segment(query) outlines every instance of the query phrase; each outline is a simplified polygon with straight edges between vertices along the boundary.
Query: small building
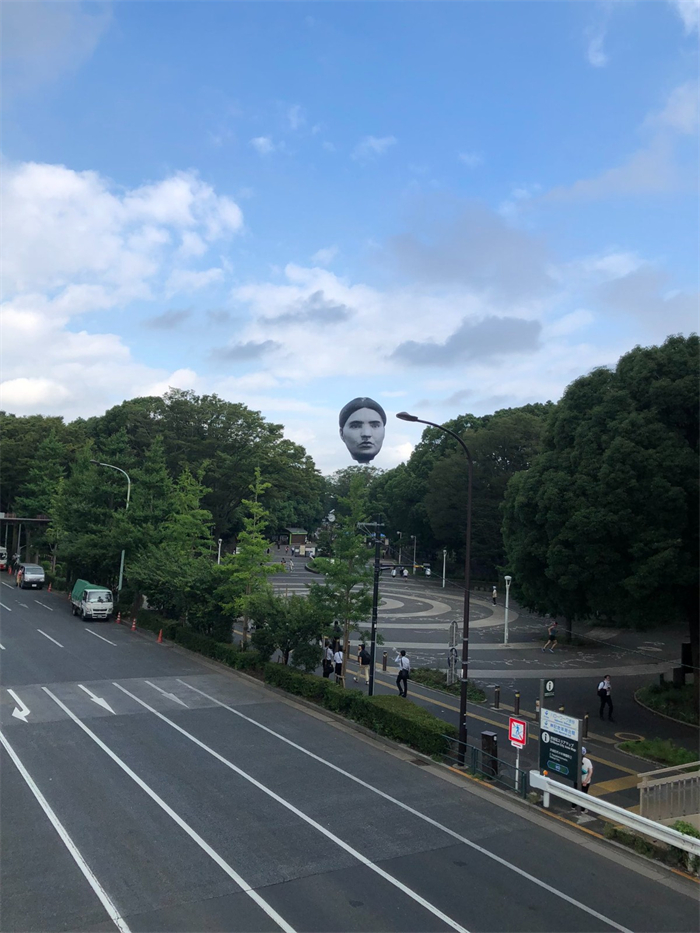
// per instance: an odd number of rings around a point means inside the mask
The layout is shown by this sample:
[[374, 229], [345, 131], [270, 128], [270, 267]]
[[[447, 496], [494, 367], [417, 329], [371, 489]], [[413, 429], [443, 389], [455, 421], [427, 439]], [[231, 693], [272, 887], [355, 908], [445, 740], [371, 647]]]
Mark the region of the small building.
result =
[[306, 545], [308, 538], [308, 533], [305, 529], [296, 527], [292, 527], [282, 529], [283, 533], [281, 537], [282, 539], [281, 543], [287, 544], [291, 546]]

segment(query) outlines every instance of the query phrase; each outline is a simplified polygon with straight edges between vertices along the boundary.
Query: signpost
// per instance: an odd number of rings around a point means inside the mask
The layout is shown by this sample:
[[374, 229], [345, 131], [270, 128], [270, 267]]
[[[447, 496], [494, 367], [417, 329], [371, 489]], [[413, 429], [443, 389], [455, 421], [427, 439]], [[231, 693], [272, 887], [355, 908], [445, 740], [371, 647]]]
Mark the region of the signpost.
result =
[[553, 698], [555, 694], [555, 680], [552, 678], [547, 678], [545, 679], [540, 679], [540, 687], [539, 706], [540, 716], [543, 709], [544, 709], [544, 698]]
[[577, 787], [581, 770], [581, 720], [551, 710], [541, 709], [540, 718], [539, 764], [541, 772], [555, 772], [570, 781]]
[[512, 746], [516, 747], [515, 782], [515, 789], [518, 790], [519, 784], [519, 772], [520, 750], [526, 746], [528, 739], [528, 733], [527, 721], [514, 717], [509, 717], [509, 740]]

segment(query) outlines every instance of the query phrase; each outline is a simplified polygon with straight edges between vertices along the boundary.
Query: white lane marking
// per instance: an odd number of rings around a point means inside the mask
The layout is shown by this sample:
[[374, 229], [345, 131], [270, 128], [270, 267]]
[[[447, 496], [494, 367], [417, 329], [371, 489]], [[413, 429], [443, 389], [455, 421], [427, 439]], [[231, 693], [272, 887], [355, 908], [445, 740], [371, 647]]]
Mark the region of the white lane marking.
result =
[[4, 585], [9, 588], [13, 589], [17, 588], [4, 581], [2, 581], [2, 585]]
[[12, 612], [12, 609], [6, 605], [4, 603], [0, 602], [0, 606], [6, 610], [7, 611]]
[[45, 604], [35, 599], [34, 602], [42, 606], [50, 611], [54, 611], [52, 607], [49, 607]]
[[168, 814], [179, 827], [184, 830], [223, 871], [256, 903], [260, 906], [271, 919], [286, 933], [297, 933], [263, 898], [193, 829], [120, 758], [94, 733], [57, 697], [46, 687], [41, 688], [116, 764], [149, 796], [150, 798]]
[[82, 684], [78, 684], [78, 687], [88, 694], [91, 700], [113, 714], [116, 715], [116, 714], [109, 704], [103, 698], [99, 697]]
[[484, 848], [414, 808], [319, 756], [244, 714], [178, 678], [180, 683], [266, 732], [311, 758], [339, 773], [361, 786], [444, 832], [459, 841], [563, 900], [604, 922], [622, 933], [631, 933], [630, 930], [572, 897], [544, 882], [510, 862]]
[[417, 893], [380, 867], [354, 848], [289, 802], [214, 750], [158, 711], [114, 681], [114, 685], [141, 705], [258, 789], [274, 800], [317, 831], [402, 892], [453, 929], [459, 933], [469, 933], [466, 929]]
[[0, 731], [0, 740], [26, 783], [76, 863], [120, 933], [130, 933], [130, 929], [119, 913], [113, 902], [92, 871], [75, 844], [17, 755], [4, 735]]
[[26, 604], [19, 602], [19, 605], [25, 608], [29, 608]]
[[189, 709], [186, 703], [172, 693], [169, 693], [164, 690], [151, 682], [146, 680], [145, 682], [165, 696], [176, 702]]
[[65, 647], [62, 645], [57, 641], [49, 635], [43, 631], [39, 629], [36, 630], [54, 643], [61, 648]]
[[8, 692], [18, 705], [20, 707], [14, 709], [12, 715], [26, 723], [27, 721], [27, 717], [30, 713], [29, 709], [15, 692], [8, 688], [7, 692]]
[[0, 650], [5, 650], [4, 646], [1, 643], [0, 646]]
[[110, 645], [117, 646], [115, 643], [86, 627], [84, 630], [91, 634], [110, 644]]

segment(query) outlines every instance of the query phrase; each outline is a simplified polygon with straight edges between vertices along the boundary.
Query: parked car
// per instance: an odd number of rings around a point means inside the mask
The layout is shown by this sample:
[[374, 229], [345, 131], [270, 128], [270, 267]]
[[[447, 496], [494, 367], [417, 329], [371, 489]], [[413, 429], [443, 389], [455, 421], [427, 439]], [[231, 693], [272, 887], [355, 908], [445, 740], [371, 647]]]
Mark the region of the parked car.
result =
[[42, 566], [36, 564], [24, 563], [20, 565], [21, 575], [21, 588], [32, 588], [39, 589], [43, 588], [45, 581], [45, 572]]

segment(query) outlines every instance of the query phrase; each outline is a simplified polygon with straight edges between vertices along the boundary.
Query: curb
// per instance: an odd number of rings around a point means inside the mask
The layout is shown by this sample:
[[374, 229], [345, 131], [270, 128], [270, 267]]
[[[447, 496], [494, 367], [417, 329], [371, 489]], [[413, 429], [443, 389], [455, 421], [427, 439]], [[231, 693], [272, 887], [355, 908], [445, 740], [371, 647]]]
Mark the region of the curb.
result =
[[[637, 698], [637, 693], [640, 691], [635, 691], [633, 695], [634, 702], [638, 705], [654, 715], [677, 723], [688, 727], [692, 729], [700, 730], [700, 724], [696, 724], [677, 719], [678, 718], [660, 712], [647, 705]], [[639, 688], [640, 690], [645, 688]]]

